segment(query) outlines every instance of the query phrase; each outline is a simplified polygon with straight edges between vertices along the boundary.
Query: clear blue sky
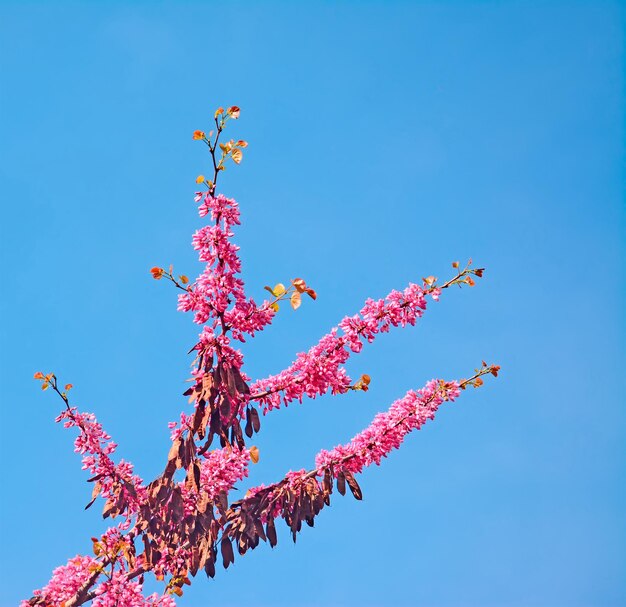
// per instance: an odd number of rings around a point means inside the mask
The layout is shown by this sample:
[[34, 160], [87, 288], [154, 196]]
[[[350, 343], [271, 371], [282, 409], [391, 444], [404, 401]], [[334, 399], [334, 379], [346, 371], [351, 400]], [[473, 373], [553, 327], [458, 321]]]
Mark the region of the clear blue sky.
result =
[[34, 370], [52, 370], [74, 385], [79, 407], [95, 412], [146, 480], [162, 469], [168, 445], [167, 425], [186, 404], [182, 395], [196, 329], [189, 316], [177, 313], [174, 290], [151, 279], [148, 268], [171, 263], [191, 275], [199, 269], [190, 246], [190, 234], [200, 225], [192, 199], [195, 175], [208, 169], [203, 146], [190, 140], [193, 129], [208, 127], [215, 106], [237, 104], [243, 112], [232, 133], [251, 142], [241, 166], [224, 174], [223, 191], [241, 201], [244, 223], [238, 233], [248, 288], [260, 300], [263, 285], [302, 276], [319, 291], [319, 301], [282, 313], [273, 327], [245, 346], [247, 371], [256, 378], [279, 370], [364, 300], [430, 274], [447, 277], [453, 260], [472, 257], [488, 271], [476, 289], [447, 293], [416, 328], [386, 335], [350, 362], [350, 371], [372, 375], [371, 392], [311, 401], [265, 418], [254, 482], [272, 482], [290, 468], [309, 467], [317, 450], [345, 441], [395, 398], [433, 377], [464, 377], [483, 359], [503, 365], [502, 376], [450, 406], [383, 464], [362, 476], [363, 502], [337, 498], [293, 547], [284, 528], [275, 551], [261, 546], [211, 582], [199, 576], [182, 606], [322, 607], [611, 606], [626, 605], [624, 306], [623, 102], [624, 11], [618, 2], [345, 2], [341, 3], [5, 2], [0, 3], [2, 262], [2, 497], [1, 607], [9, 607], [47, 581], [53, 568], [90, 547], [89, 537], [103, 528], [97, 508], [84, 512], [90, 489], [72, 448], [73, 435], [52, 423], [60, 403], [31, 380]]

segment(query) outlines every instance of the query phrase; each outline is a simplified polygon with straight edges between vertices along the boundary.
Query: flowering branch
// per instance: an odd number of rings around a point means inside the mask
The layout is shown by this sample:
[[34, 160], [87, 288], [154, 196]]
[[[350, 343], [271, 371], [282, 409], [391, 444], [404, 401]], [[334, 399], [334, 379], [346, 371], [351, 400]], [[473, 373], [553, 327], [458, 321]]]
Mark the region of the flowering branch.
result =
[[[243, 353], [234, 346], [269, 326], [284, 301], [297, 311], [306, 295], [315, 301], [317, 294], [301, 277], [265, 288], [272, 296], [259, 305], [245, 294], [237, 245], [233, 241], [235, 227], [241, 223], [238, 202], [216, 192], [217, 182], [229, 159], [239, 165], [248, 142], [234, 139], [224, 142], [221, 137], [229, 120], [239, 118], [240, 108], [233, 106], [214, 113], [215, 131], [194, 131], [193, 138], [207, 144], [211, 158], [212, 178], [198, 177], [196, 182], [207, 189], [195, 194], [200, 216], [211, 220], [194, 234], [191, 242], [205, 268], [192, 283], [186, 275], [154, 266], [150, 271], [154, 279], [168, 279], [179, 291], [178, 310], [194, 312], [194, 321], [201, 326], [191, 370], [191, 386], [185, 393], [193, 410], [181, 413], [179, 421], [170, 423], [171, 442], [163, 472], [146, 486], [128, 462], [111, 460], [116, 446], [92, 413], [80, 413], [67, 399], [71, 384], [61, 389], [54, 374], [35, 373], [44, 390], [52, 387], [66, 405], [56, 421], [80, 430], [74, 444], [94, 484], [89, 508], [100, 495], [105, 500], [103, 516], [120, 521], [99, 537], [92, 538], [93, 556], [76, 556], [54, 571], [51, 580], [20, 607], [77, 607], [91, 601], [94, 607], [174, 607], [174, 596], [182, 596], [184, 587], [201, 569], [213, 578], [220, 555], [224, 568], [233, 563], [235, 550], [242, 555], [262, 541], [277, 545], [275, 518], [284, 518], [295, 540], [304, 522], [313, 527], [315, 517], [329, 501], [334, 488], [343, 495], [348, 487], [357, 500], [363, 496], [355, 476], [399, 447], [407, 434], [422, 427], [444, 401], [452, 401], [468, 386], [480, 387], [486, 374], [497, 376], [499, 367], [484, 363], [469, 379], [454, 381], [433, 380], [420, 390], [408, 392], [348, 443], [317, 453], [314, 469], [290, 472], [276, 484], [252, 488], [244, 498], [229, 504], [229, 495], [259, 459], [259, 449], [247, 443], [261, 429], [260, 415], [290, 402], [327, 393], [340, 394], [350, 390], [367, 391], [371, 378], [366, 374], [353, 382], [343, 366], [351, 355], [392, 327], [413, 326], [426, 310], [428, 297], [437, 301], [442, 292], [452, 286], [474, 285], [474, 278], [483, 276], [483, 268], [474, 269], [470, 260], [463, 270], [455, 261], [456, 275], [441, 284], [432, 275], [378, 300], [368, 299], [358, 314], [347, 317], [281, 373], [251, 383], [243, 368]], [[164, 584], [163, 594], [143, 595], [144, 576], [149, 573]]]
[[[474, 287], [472, 276], [482, 277], [484, 270], [472, 268], [470, 259], [465, 268], [440, 286], [433, 275], [423, 279], [423, 286], [411, 284], [402, 292], [394, 290], [383, 299], [376, 301], [368, 299], [358, 315], [344, 318], [339, 325], [326, 335], [306, 353], [299, 354], [296, 361], [281, 373], [256, 382], [251, 387], [250, 401], [259, 401], [265, 413], [296, 400], [302, 401], [304, 396], [314, 397], [324, 394], [330, 389], [332, 394], [340, 394], [352, 389], [367, 389], [367, 384], [362, 378], [354, 385], [342, 365], [346, 363], [351, 353], [361, 352], [364, 341], [373, 342], [377, 333], [389, 331], [390, 327], [413, 325], [423, 314], [426, 309], [428, 295], [437, 302], [442, 291], [455, 285], [460, 286], [467, 284]], [[452, 267], [459, 268], [458, 262], [454, 262]], [[337, 335], [340, 328], [344, 334]]]
[[57, 423], [62, 421], [65, 428], [77, 427], [80, 432], [74, 443], [76, 452], [82, 455], [83, 469], [89, 470], [93, 476], [88, 481], [94, 483], [91, 500], [84, 509], [89, 508], [100, 494], [107, 502], [103, 517], [123, 514], [127, 520], [126, 527], [130, 526], [130, 518], [137, 513], [147, 494], [141, 478], [133, 473], [133, 465], [122, 460], [118, 465], [114, 463], [110, 456], [116, 450], [117, 446], [91, 413], [82, 413], [70, 405], [68, 395], [73, 386], [67, 383], [62, 391], [55, 375], [37, 372], [34, 377], [42, 382], [42, 389], [46, 390], [50, 387], [59, 395], [65, 404], [65, 408], [56, 419]]
[[489, 374], [497, 376], [500, 368], [496, 365], [487, 366], [485, 362], [472, 377], [456, 382], [433, 380], [417, 392], [411, 391], [393, 403], [388, 411], [377, 415], [369, 427], [354, 437], [348, 444], [336, 447], [331, 451], [322, 450], [316, 457], [316, 467], [309, 471], [289, 472], [284, 479], [267, 487], [262, 486], [251, 489], [243, 499], [234, 503], [224, 517], [225, 523], [221, 541], [225, 567], [235, 560], [227, 546], [230, 541], [234, 542], [241, 554], [258, 545], [260, 540], [269, 542], [272, 548], [278, 543], [274, 519], [281, 516], [290, 528], [294, 543], [304, 521], [313, 528], [314, 518], [325, 505], [329, 505], [334, 483], [340, 495], [345, 495], [347, 485], [356, 499], [362, 499], [362, 492], [354, 476], [373, 463], [379, 465], [381, 461], [391, 450], [399, 448], [405, 436], [412, 431], [420, 428], [429, 419], [433, 419], [438, 407], [445, 401], [453, 401], [467, 386], [480, 387], [483, 383], [482, 376]]

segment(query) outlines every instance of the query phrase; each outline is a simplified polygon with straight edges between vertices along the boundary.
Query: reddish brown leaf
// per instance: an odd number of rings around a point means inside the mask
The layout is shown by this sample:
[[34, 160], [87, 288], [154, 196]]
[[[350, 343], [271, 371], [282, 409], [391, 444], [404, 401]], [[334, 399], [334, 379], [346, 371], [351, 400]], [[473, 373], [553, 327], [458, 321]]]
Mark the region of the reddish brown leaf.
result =
[[257, 410], [253, 408], [250, 409], [251, 413], [250, 413], [252, 424], [252, 425], [254, 432], [258, 433], [260, 429], [261, 424], [260, 422], [260, 418]]
[[173, 442], [168, 454], [168, 462], [170, 461], [174, 461], [178, 456], [179, 451], [181, 446], [181, 438], [176, 438]]
[[337, 476], [337, 489], [339, 493], [343, 496], [344, 495], [346, 490], [345, 485], [346, 478], [343, 472], [339, 472]]
[[204, 568], [206, 575], [210, 578], [214, 578], [216, 573], [214, 560], [212, 558], [208, 558], [205, 563]]
[[232, 373], [235, 381], [235, 385], [237, 390], [240, 394], [250, 394], [250, 389], [248, 385], [244, 380], [237, 368], [233, 367], [232, 369]]
[[95, 484], [92, 491], [92, 498], [90, 502], [85, 506], [85, 510], [86, 510], [91, 507], [97, 498], [100, 492], [101, 488], [101, 484], [98, 480]]
[[332, 476], [329, 469], [327, 468], [324, 473], [323, 482], [323, 487], [325, 492], [329, 494], [332, 493], [333, 485], [333, 481]]
[[362, 493], [359, 485], [354, 477], [351, 473], [346, 471], [345, 473], [345, 477], [352, 492], [356, 500], [362, 500]]
[[219, 410], [215, 410], [211, 416], [210, 423], [210, 429], [214, 434], [219, 434], [221, 429], [221, 422]]
[[269, 518], [266, 524], [266, 534], [270, 544], [273, 549], [277, 544], [277, 536], [275, 527], [275, 523], [273, 518]]
[[222, 419], [228, 420], [231, 414], [231, 404], [230, 400], [226, 394], [223, 394], [221, 399], [219, 408]]
[[116, 511], [116, 504], [114, 500], [113, 499], [109, 499], [105, 504], [102, 515], [104, 519], [108, 518], [109, 516], [113, 516], [114, 518]]
[[252, 437], [254, 432], [253, 430], [251, 418], [251, 409], [249, 408], [248, 407], [246, 416], [245, 433], [248, 438]]
[[221, 542], [221, 552], [223, 560], [223, 564], [224, 568], [228, 568], [229, 564], [234, 563], [234, 554], [231, 542], [229, 538], [224, 537]]

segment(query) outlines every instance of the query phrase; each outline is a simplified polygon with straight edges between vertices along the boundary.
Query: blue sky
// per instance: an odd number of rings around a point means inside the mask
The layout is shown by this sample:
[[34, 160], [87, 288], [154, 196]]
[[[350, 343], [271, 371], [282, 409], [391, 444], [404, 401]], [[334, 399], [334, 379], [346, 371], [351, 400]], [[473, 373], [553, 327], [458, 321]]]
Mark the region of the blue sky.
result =
[[351, 373], [372, 375], [371, 391], [306, 402], [267, 417], [258, 440], [261, 457], [252, 481], [270, 483], [291, 468], [309, 467], [317, 451], [347, 440], [391, 401], [433, 377], [463, 378], [483, 359], [503, 365], [502, 376], [455, 402], [379, 467], [362, 475], [363, 502], [337, 498], [293, 547], [284, 528], [275, 551], [261, 546], [211, 582], [199, 576], [180, 605], [377, 607], [550, 606], [614, 606], [626, 604], [624, 301], [623, 109], [624, 11], [618, 2], [320, 2], [316, 3], [62, 2], [0, 3], [0, 137], [2, 196], [2, 489], [1, 607], [9, 607], [46, 582], [53, 568], [89, 548], [89, 537], [103, 528], [97, 508], [84, 512], [90, 489], [72, 448], [73, 435], [52, 423], [60, 404], [31, 380], [34, 370], [53, 371], [73, 385], [79, 407], [95, 412], [145, 479], [160, 472], [168, 449], [167, 422], [178, 417], [196, 329], [189, 317], [176, 312], [174, 290], [149, 278], [150, 266], [171, 264], [190, 275], [198, 271], [189, 236], [200, 225], [192, 199], [195, 175], [207, 171], [208, 157], [190, 132], [207, 127], [215, 106], [238, 104], [243, 114], [231, 132], [250, 141], [242, 166], [225, 172], [222, 190], [240, 201], [244, 221], [237, 233], [249, 292], [260, 299], [263, 285], [302, 276], [317, 290], [319, 301], [281, 312], [276, 324], [245, 346], [247, 372], [256, 378], [277, 371], [369, 296], [377, 297], [429, 274], [449, 277], [451, 261], [471, 257], [488, 272], [476, 288], [446, 293], [416, 328], [385, 335], [349, 363]]

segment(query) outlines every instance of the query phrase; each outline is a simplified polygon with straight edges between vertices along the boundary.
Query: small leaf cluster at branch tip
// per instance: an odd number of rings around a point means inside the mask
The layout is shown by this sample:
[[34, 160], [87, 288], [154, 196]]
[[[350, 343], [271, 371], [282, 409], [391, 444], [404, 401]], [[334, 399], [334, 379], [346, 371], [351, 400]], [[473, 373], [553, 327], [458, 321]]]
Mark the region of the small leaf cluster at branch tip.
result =
[[[243, 154], [242, 150], [249, 145], [245, 140], [236, 140], [232, 139], [226, 142], [219, 141], [222, 132], [226, 126], [228, 119], [239, 119], [241, 109], [237, 106], [231, 106], [225, 110], [221, 106], [214, 112], [214, 120], [216, 129], [209, 131], [208, 136], [203, 130], [197, 130], [193, 132], [193, 139], [205, 142], [210, 151], [214, 174], [212, 179], [208, 179], [202, 174], [196, 178], [196, 183], [206, 185], [210, 194], [214, 195], [219, 173], [226, 169], [225, 161], [230, 157], [235, 164], [240, 164], [243, 158]], [[218, 156], [217, 152], [218, 148], [221, 154]]]
[[64, 386], [62, 391], [58, 386], [56, 377], [53, 373], [45, 374], [41, 372], [36, 372], [34, 375], [34, 379], [42, 382], [41, 386], [42, 390], [46, 390], [51, 387], [60, 395], [67, 404], [67, 396], [69, 391], [73, 388], [73, 384], [69, 383]]
[[464, 269], [460, 270], [460, 265], [458, 261], [452, 262], [452, 267], [457, 270], [457, 274], [452, 278], [440, 285], [437, 282], [437, 277], [431, 275], [422, 279], [423, 284], [428, 293], [437, 298], [442, 290], [455, 285], [461, 287], [466, 284], [472, 288], [476, 284], [472, 277], [473, 276], [480, 278], [484, 275], [484, 268], [472, 268], [472, 259], [469, 259]]
[[166, 586], [166, 590], [169, 594], [173, 594], [179, 597], [183, 596], [182, 585], [191, 585], [191, 582], [186, 574], [182, 575], [173, 576], [169, 581]]
[[371, 380], [370, 376], [364, 373], [354, 385], [350, 386], [350, 389], [359, 391], [368, 391]]
[[154, 279], [159, 280], [162, 278], [165, 278], [169, 280], [177, 287], [185, 291], [189, 289], [184, 285], [188, 285], [190, 279], [185, 275], [181, 274], [176, 278], [173, 273], [173, 267], [171, 264], [168, 271], [160, 267], [153, 267], [150, 271]]
[[221, 116], [224, 121], [229, 118], [238, 119], [240, 115], [240, 108], [236, 106], [230, 106], [224, 113], [224, 108], [220, 107], [216, 110], [214, 116], [216, 120]]
[[289, 299], [291, 306], [295, 310], [300, 307], [302, 299], [302, 294], [305, 293], [315, 301], [317, 298], [317, 294], [312, 288], [308, 287], [305, 281], [300, 278], [296, 278], [291, 281], [291, 284], [287, 289], [283, 283], [278, 283], [273, 287], [265, 286], [264, 289], [274, 296], [274, 300], [269, 303], [269, 307], [276, 313], [279, 309], [279, 300]]
[[[467, 263], [465, 268], [461, 271], [459, 271], [457, 276], [448, 284], [456, 284], [461, 287], [463, 283], [472, 287], [476, 284], [472, 277], [473, 275], [481, 279], [484, 273], [484, 268], [472, 268], [472, 259], [470, 258]], [[458, 270], [460, 266], [459, 261], [452, 262], [452, 267]]]
[[[53, 373], [45, 374], [45, 375], [41, 372], [36, 372], [34, 375], [34, 379], [42, 381], [41, 388], [43, 390], [47, 390], [51, 386], [56, 386], [56, 379]], [[70, 387], [71, 389], [71, 384]]]
[[461, 379], [458, 386], [462, 389], [465, 389], [470, 386], [477, 388], [483, 385], [484, 383], [482, 376], [489, 374], [497, 377], [501, 367], [498, 365], [488, 365], [483, 359], [481, 368], [475, 369], [475, 373], [470, 379]]

